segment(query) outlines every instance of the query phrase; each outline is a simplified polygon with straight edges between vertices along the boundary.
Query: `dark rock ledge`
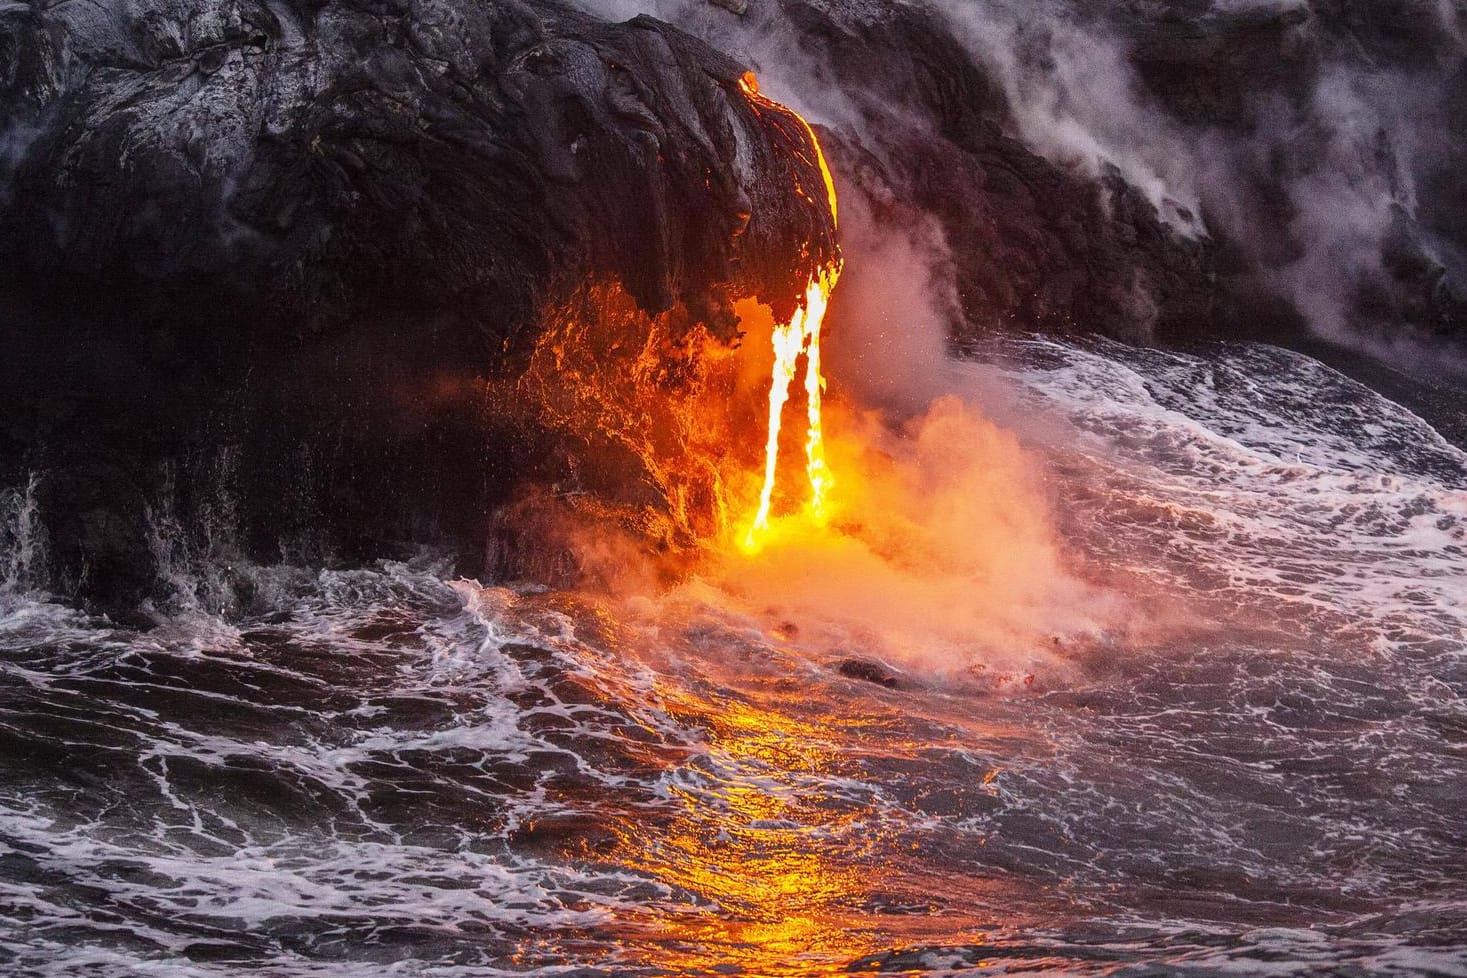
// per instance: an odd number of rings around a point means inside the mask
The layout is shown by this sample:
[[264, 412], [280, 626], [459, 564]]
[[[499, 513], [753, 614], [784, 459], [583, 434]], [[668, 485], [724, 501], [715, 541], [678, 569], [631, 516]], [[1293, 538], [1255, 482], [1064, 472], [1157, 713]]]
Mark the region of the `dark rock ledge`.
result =
[[553, 1], [143, 0], [126, 4], [3, 4], [0, 18], [0, 484], [17, 485], [36, 470], [56, 581], [115, 608], [157, 591], [161, 560], [361, 560], [439, 543], [462, 553], [461, 571], [475, 573], [489, 518], [527, 475], [555, 476], [555, 440], [493, 401], [494, 381], [524, 370], [547, 315], [594, 283], [615, 283], [642, 315], [732, 338], [731, 301], [753, 294], [788, 310], [813, 264], [834, 251], [833, 232], [798, 119], [754, 109], [737, 85], [744, 67], [682, 32], [648, 17], [611, 25]]

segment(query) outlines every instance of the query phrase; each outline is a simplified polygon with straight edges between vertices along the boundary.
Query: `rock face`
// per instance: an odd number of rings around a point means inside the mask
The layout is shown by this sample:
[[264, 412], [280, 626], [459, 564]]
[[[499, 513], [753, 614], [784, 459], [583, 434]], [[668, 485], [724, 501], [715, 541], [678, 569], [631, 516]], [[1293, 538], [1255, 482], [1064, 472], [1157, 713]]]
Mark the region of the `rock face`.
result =
[[[454, 547], [474, 574], [490, 538], [493, 564], [511, 573], [500, 513], [524, 482], [568, 483], [619, 512], [662, 510], [631, 530], [667, 542], [692, 525], [717, 474], [667, 476], [645, 452], [671, 451], [711, 432], [687, 408], [724, 391], [700, 367], [700, 343], [735, 339], [734, 301], [754, 295], [786, 315], [811, 270], [835, 253], [834, 232], [802, 122], [749, 100], [739, 85], [745, 66], [767, 69], [788, 91], [817, 106], [841, 191], [861, 195], [877, 226], [936, 221], [951, 259], [959, 342], [989, 328], [1094, 332], [1146, 343], [1219, 336], [1302, 341], [1309, 331], [1402, 351], [1467, 349], [1467, 13], [1437, 0], [1267, 2], [746, 0], [648, 1], [683, 29], [644, 16], [616, 24], [555, 0], [128, 0], [124, 3], [0, 5], [0, 489], [26, 484], [32, 472], [59, 582], [120, 607], [193, 567], [248, 560], [361, 560], [432, 543]], [[671, 405], [651, 412], [606, 400], [627, 370]]]
[[754, 294], [788, 311], [814, 264], [835, 248], [821, 180], [799, 119], [753, 105], [738, 86], [744, 67], [676, 29], [645, 17], [614, 25], [554, 2], [289, 2], [139, 0], [105, 5], [8, 6], [0, 10], [0, 382], [4, 483], [41, 471], [42, 510], [61, 577], [116, 604], [148, 593], [163, 562], [224, 549], [253, 559], [362, 559], [420, 542], [482, 546], [484, 520], [547, 451], [535, 428], [508, 421], [485, 391], [527, 363], [545, 313], [591, 282], [615, 282], [647, 316], [669, 316], [729, 339], [735, 332], [731, 301]]
[[863, 189], [881, 211], [911, 211], [936, 217], [953, 256], [957, 290], [967, 327], [1097, 332], [1143, 342], [1209, 321], [1214, 294], [1210, 252], [1201, 239], [1166, 223], [1147, 199], [1112, 167], [1096, 179], [1076, 168], [1046, 159], [1019, 139], [1006, 95], [933, 7], [894, 4], [879, 11], [874, 25], [864, 9], [794, 1], [782, 4], [806, 51], [832, 72], [834, 83], [858, 108], [859, 122], [836, 132], [838, 171]]
[[[1268, 282], [1296, 313], [1335, 341], [1363, 335], [1386, 346], [1447, 342], [1460, 350], [1467, 345], [1467, 228], [1461, 203], [1467, 196], [1467, 179], [1460, 165], [1465, 130], [1450, 117], [1466, 103], [1467, 12], [1459, 5], [1403, 0], [1366, 4], [1319, 0], [1309, 3], [1212, 10], [1192, 21], [1158, 19], [1129, 24], [1129, 56], [1143, 95], [1168, 114], [1183, 136], [1225, 165], [1198, 189], [1229, 280], [1243, 284]], [[1234, 321], [1257, 319], [1258, 311], [1234, 299], [1229, 311]]]
[[688, 15], [684, 26], [785, 76], [784, 85], [825, 106], [841, 150], [838, 171], [894, 216], [905, 208], [937, 217], [949, 243], [967, 329], [1004, 328], [1098, 332], [1130, 340], [1167, 342], [1215, 335], [1290, 341], [1312, 331], [1329, 339], [1406, 353], [1442, 343], [1467, 350], [1467, 175], [1463, 169], [1467, 10], [1432, 0], [1252, 2], [1126, 0], [1102, 5], [1087, 0], [878, 3], [861, 0], [765, 0], [738, 17], [710, 7]]

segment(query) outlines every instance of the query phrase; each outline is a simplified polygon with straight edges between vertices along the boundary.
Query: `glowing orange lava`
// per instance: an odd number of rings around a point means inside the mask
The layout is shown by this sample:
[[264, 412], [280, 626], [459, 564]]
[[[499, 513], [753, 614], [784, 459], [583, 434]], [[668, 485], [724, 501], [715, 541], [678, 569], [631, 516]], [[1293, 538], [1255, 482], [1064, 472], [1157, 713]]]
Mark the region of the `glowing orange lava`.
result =
[[[805, 389], [807, 402], [806, 469], [811, 488], [810, 511], [818, 525], [827, 518], [827, 502], [835, 481], [826, 460], [821, 413], [822, 396], [826, 385], [821, 372], [820, 339], [825, 312], [843, 266], [838, 257], [812, 275], [801, 301], [788, 323], [776, 324], [773, 336], [774, 360], [771, 379], [764, 479], [757, 510], [741, 543], [745, 551], [758, 551], [767, 533], [778, 468], [779, 439], [783, 410], [796, 374], [801, 353], [805, 358]], [[808, 134], [825, 184], [833, 226], [837, 220], [837, 199], [833, 179], [815, 133], [804, 118], [786, 108], [800, 121]], [[741, 90], [756, 104], [774, 104], [760, 93], [754, 73], [746, 71], [739, 81]]]

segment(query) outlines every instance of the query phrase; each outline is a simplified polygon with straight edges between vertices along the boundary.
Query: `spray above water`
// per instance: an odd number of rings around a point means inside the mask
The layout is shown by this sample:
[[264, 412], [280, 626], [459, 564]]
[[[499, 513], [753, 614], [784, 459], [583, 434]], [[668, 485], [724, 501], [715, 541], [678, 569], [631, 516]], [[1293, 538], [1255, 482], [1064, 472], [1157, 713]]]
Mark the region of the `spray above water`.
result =
[[[594, 295], [545, 334], [536, 350], [535, 382], [556, 422], [572, 432], [595, 430], [636, 458], [667, 501], [671, 519], [612, 523], [638, 506], [578, 497], [563, 525], [551, 525], [593, 593], [625, 603], [611, 617], [656, 631], [727, 629], [822, 660], [862, 656], [927, 674], [1024, 676], [1054, 657], [1055, 640], [1080, 648], [1118, 617], [1109, 596], [1070, 575], [1046, 503], [1045, 473], [1015, 435], [986, 419], [984, 385], [948, 361], [945, 337], [957, 302], [939, 228], [879, 217], [861, 182], [853, 183], [840, 223], [850, 267], [827, 239], [836, 216], [835, 191], [816, 136], [798, 116], [760, 95], [753, 76], [744, 76], [734, 95], [781, 133], [808, 234], [797, 254], [787, 314], [750, 295], [735, 308], [747, 336], [743, 349], [701, 340], [684, 352], [691, 380], [668, 396], [662, 367], [671, 345], [666, 332], [594, 335], [592, 325], [611, 319], [641, 327], [631, 296], [615, 296], [622, 315], [606, 316], [605, 296]], [[640, 538], [621, 533], [626, 526], [691, 527], [696, 554], [676, 553], [673, 584]], [[851, 292], [837, 347], [824, 344], [823, 325], [836, 283]], [[763, 465], [733, 446], [752, 450], [767, 405]], [[844, 395], [835, 403], [824, 398], [827, 372]], [[696, 526], [689, 517], [706, 504], [714, 517]], [[824, 176], [825, 198], [812, 178]], [[803, 387], [805, 404], [790, 404]]]
[[[773, 497], [778, 475], [779, 439], [783, 413], [802, 353], [805, 359], [805, 389], [807, 402], [806, 471], [811, 488], [810, 511], [817, 524], [823, 524], [827, 517], [827, 501], [835, 480], [826, 461], [822, 417], [822, 397], [826, 384], [821, 372], [820, 341], [823, 322], [830, 297], [841, 273], [842, 261], [837, 257], [811, 276], [804, 295], [788, 323], [776, 324], [773, 335], [774, 362], [772, 367], [764, 478], [757, 511], [740, 544], [748, 552], [758, 551], [769, 529]], [[832, 224], [837, 223], [837, 198], [832, 177], [816, 134], [804, 118], [762, 96], [753, 72], [744, 72], [739, 86], [755, 107], [770, 106], [790, 111], [805, 127], [826, 188]]]

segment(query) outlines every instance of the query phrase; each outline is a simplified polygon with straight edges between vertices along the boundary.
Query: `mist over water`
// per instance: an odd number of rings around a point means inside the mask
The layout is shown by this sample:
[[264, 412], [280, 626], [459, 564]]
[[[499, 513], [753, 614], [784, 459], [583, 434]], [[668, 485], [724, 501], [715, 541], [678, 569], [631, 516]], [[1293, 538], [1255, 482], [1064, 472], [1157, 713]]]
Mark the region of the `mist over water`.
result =
[[[925, 223], [905, 229], [878, 223], [861, 193], [851, 193], [842, 211], [848, 272], [836, 293], [829, 330], [827, 451], [836, 480], [825, 522], [813, 520], [803, 497], [809, 492], [792, 456], [782, 460], [786, 495], [767, 540], [753, 555], [738, 547], [716, 548], [691, 583], [655, 600], [712, 604], [756, 621], [763, 631], [798, 634], [800, 646], [832, 656], [856, 652], [932, 672], [998, 667], [1021, 671], [1031, 657], [1047, 658], [1055, 643], [1120, 625], [1122, 600], [1071, 577], [1054, 531], [1043, 466], [1014, 433], [990, 421], [984, 412], [985, 384], [948, 358], [946, 337], [955, 308], [941, 236]], [[764, 345], [746, 336], [744, 356], [756, 366], [763, 361]], [[785, 443], [798, 442], [801, 428], [786, 421]], [[995, 379], [987, 384], [991, 396], [1001, 395]], [[762, 394], [769, 382], [765, 377], [753, 386]]]
[[[1263, 281], [1298, 308], [1309, 328], [1322, 338], [1434, 373], [1463, 370], [1459, 355], [1437, 350], [1428, 337], [1404, 335], [1399, 321], [1367, 323], [1358, 312], [1363, 296], [1391, 290], [1392, 262], [1400, 263], [1414, 228], [1424, 229], [1418, 260], [1455, 276], [1465, 268], [1462, 240], [1445, 229], [1444, 170], [1454, 170], [1452, 66], [1462, 58], [1464, 13], [1458, 4], [1421, 3], [1415, 11], [1325, 19], [1307, 3], [1290, 0], [1244, 0], [1196, 5], [1189, 18], [1169, 21], [1140, 5], [1114, 5], [1089, 13], [1064, 3], [936, 4], [1003, 87], [1024, 140], [1042, 154], [1098, 175], [1110, 166], [1143, 191], [1161, 216], [1183, 232], [1224, 238], [1263, 272]], [[1183, 117], [1167, 100], [1169, 87], [1185, 84], [1185, 70], [1206, 71], [1206, 55], [1186, 55], [1188, 44], [1207, 51], [1206, 31], [1225, 36], [1278, 33], [1278, 47], [1251, 64], [1246, 60], [1211, 84], [1242, 87], [1219, 98], [1220, 119], [1184, 102]], [[1165, 52], [1185, 67], [1182, 79], [1168, 76], [1150, 85], [1137, 65], [1135, 47]]]

